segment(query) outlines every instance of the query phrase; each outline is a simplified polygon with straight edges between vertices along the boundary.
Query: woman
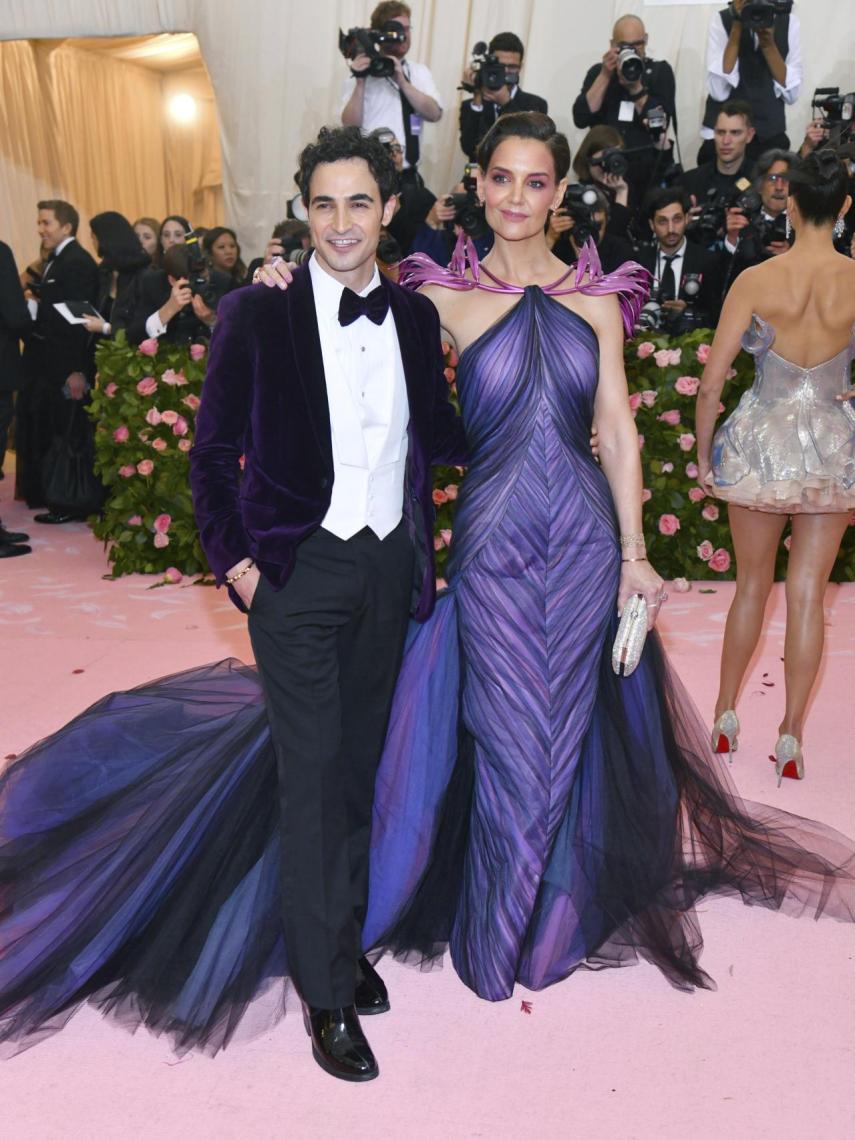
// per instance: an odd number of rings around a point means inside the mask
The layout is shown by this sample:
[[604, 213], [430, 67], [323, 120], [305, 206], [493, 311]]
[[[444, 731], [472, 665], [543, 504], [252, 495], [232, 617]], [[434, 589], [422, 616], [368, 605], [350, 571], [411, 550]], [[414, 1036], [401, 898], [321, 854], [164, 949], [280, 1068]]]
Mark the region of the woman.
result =
[[157, 246], [153, 260], [153, 265], [156, 269], [161, 267], [163, 254], [173, 245], [184, 243], [187, 237], [192, 231], [192, 226], [186, 218], [178, 215], [169, 215], [163, 220], [158, 231]]
[[[655, 617], [663, 597], [661, 580], [644, 557], [638, 448], [623, 372], [623, 335], [645, 291], [636, 266], [604, 279], [590, 251], [575, 272], [550, 255], [543, 236], [547, 212], [562, 196], [570, 158], [567, 143], [544, 114], [509, 114], [500, 118], [482, 143], [480, 186], [496, 245], [483, 266], [459, 253], [449, 271], [420, 258], [409, 265], [410, 281], [423, 284], [460, 352], [458, 386], [472, 453], [457, 516], [450, 584], [432, 617], [411, 635], [377, 781], [365, 945], [429, 955], [447, 941], [462, 979], [485, 999], [507, 998], [516, 980], [539, 989], [580, 967], [625, 964], [641, 953], [682, 989], [711, 984], [697, 962], [700, 940], [692, 909], [695, 898], [716, 889], [769, 905], [853, 918], [855, 880], [835, 867], [853, 853], [840, 836], [810, 824], [810, 850], [798, 845], [799, 822], [785, 814], [741, 806], [704, 752], [703, 733], [652, 637], [633, 675], [616, 677], [610, 663], [618, 606], [640, 591]], [[21, 938], [19, 957], [0, 955], [1, 1036], [18, 1043], [58, 1026], [83, 999], [174, 1037], [179, 1048], [226, 1044], [247, 1002], [287, 968], [281, 934], [275, 768], [255, 671], [225, 662], [108, 698], [12, 766], [2, 783], [9, 896]], [[596, 414], [603, 469], [591, 458], [587, 432]], [[833, 858], [812, 853], [822, 843]]]
[[[850, 367], [855, 351], [855, 264], [833, 248], [833, 227], [850, 206], [848, 173], [833, 151], [819, 151], [790, 171], [787, 217], [797, 240], [790, 251], [743, 272], [729, 291], [698, 395], [697, 414], [698, 465], [700, 486], [727, 502], [737, 564], [736, 591], [726, 624], [712, 744], [717, 751], [733, 753], [740, 725], [735, 710], [742, 681], [758, 642], [782, 533], [791, 518], [792, 532], [786, 588], [785, 707], [774, 755], [778, 778], [804, 778], [802, 739], [807, 705], [821, 660], [824, 640], [823, 600], [827, 583], [855, 504], [855, 413], [850, 402]], [[713, 438], [719, 400], [729, 367], [742, 345], [756, 357], [756, 382]]]
[[235, 287], [245, 284], [247, 269], [241, 259], [241, 251], [234, 230], [220, 226], [207, 230], [203, 245], [212, 268], [229, 277]]
[[136, 303], [140, 276], [150, 266], [150, 257], [141, 249], [137, 234], [124, 216], [114, 211], [107, 211], [93, 217], [90, 222], [91, 235], [99, 260], [99, 293], [96, 307], [100, 315], [83, 317], [83, 324], [89, 332], [101, 336], [109, 336], [130, 324]]
[[573, 169], [579, 182], [596, 184], [608, 197], [610, 204], [610, 217], [607, 232], [618, 237], [627, 237], [633, 214], [629, 207], [630, 187], [624, 175], [607, 171], [603, 164], [603, 155], [606, 150], [623, 150], [624, 144], [621, 135], [614, 127], [602, 124], [590, 129], [582, 140], [573, 162]]
[[143, 216], [139, 218], [133, 225], [134, 230], [143, 249], [149, 257], [151, 263], [153, 263], [158, 249], [158, 235], [162, 224], [155, 219]]

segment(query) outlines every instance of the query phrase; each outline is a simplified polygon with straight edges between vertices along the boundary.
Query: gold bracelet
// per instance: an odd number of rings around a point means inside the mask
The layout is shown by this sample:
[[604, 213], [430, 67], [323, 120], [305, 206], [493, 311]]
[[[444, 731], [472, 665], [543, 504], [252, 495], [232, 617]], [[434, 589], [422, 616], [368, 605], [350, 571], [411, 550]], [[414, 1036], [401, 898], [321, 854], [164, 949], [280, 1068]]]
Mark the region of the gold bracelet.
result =
[[622, 535], [620, 537], [620, 544], [622, 548], [645, 545], [645, 541], [643, 533], [632, 533], [634, 534]]
[[621, 561], [623, 563], [627, 563], [644, 561], [648, 561], [647, 557], [646, 556], [642, 557], [622, 558]]
[[251, 560], [247, 565], [238, 572], [230, 577], [226, 576], [225, 581], [228, 585], [232, 585], [245, 575], [255, 564], [254, 560]]

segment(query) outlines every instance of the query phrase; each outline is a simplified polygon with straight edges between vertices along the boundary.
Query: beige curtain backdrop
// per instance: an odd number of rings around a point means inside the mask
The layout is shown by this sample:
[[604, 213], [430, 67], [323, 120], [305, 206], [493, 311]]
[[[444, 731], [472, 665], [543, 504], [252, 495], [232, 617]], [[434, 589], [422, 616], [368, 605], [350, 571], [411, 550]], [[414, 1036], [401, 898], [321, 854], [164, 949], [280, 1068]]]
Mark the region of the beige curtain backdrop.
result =
[[[338, 120], [340, 83], [348, 72], [337, 50], [338, 29], [367, 23], [373, 0], [149, 0], [0, 0], [0, 39], [195, 32], [216, 94], [222, 152], [225, 220], [237, 229], [247, 254], [260, 250], [294, 190], [292, 177], [299, 148], [324, 123]], [[450, 186], [463, 161], [457, 145], [457, 84], [473, 43], [503, 29], [517, 32], [527, 45], [523, 86], [546, 97], [557, 123], [578, 143], [569, 112], [587, 68], [602, 58], [615, 17], [631, 10], [643, 17], [650, 35], [650, 54], [671, 60], [677, 74], [680, 135], [685, 165], [694, 165], [704, 93], [705, 47], [708, 22], [724, 4], [657, 4], [637, 0], [411, 0], [415, 32], [412, 56], [430, 65], [445, 100], [445, 116], [438, 126], [425, 126], [423, 173], [436, 193]], [[839, 84], [843, 90], [855, 89], [855, 7], [850, 0], [796, 0], [803, 29], [805, 80], [800, 102], [788, 112], [790, 135], [797, 146], [809, 117], [810, 94], [816, 85]], [[34, 172], [16, 177], [34, 179], [61, 176], [49, 163], [58, 161], [32, 143]], [[16, 162], [0, 142], [0, 178], [5, 183]], [[142, 103], [130, 102], [126, 117], [142, 117]], [[18, 108], [27, 107], [27, 90], [15, 96]], [[14, 230], [18, 221], [4, 213], [4, 228]], [[17, 113], [7, 106], [1, 113], [13, 120]], [[82, 134], [98, 111], [79, 127]]]

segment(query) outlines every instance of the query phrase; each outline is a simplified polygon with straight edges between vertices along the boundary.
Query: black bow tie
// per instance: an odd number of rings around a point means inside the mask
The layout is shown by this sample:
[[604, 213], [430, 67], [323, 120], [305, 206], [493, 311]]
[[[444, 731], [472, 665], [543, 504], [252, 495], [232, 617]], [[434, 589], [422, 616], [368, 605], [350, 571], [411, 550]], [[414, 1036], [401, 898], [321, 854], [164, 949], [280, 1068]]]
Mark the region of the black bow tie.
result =
[[389, 306], [388, 296], [382, 284], [364, 296], [360, 296], [349, 288], [345, 287], [341, 295], [338, 318], [341, 326], [347, 326], [355, 321], [361, 316], [365, 316], [378, 326], [382, 324], [388, 312]]

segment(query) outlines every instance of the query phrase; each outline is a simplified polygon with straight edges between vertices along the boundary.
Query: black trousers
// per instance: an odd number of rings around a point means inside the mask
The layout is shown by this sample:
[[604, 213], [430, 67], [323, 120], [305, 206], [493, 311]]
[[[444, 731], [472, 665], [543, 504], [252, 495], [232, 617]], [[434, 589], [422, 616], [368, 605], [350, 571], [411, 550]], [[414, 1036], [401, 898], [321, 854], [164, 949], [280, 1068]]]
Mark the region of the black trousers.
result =
[[16, 406], [16, 498], [25, 500], [28, 507], [35, 508], [47, 506], [42, 478], [42, 463], [56, 436], [64, 432], [73, 410], [71, 402], [63, 397], [61, 382], [47, 380], [35, 376], [18, 395]]
[[328, 1009], [352, 1004], [368, 888], [368, 862], [375, 776], [382, 750], [407, 628], [414, 554], [404, 523], [382, 541], [367, 528], [346, 542], [320, 528], [299, 546], [294, 573], [280, 592], [262, 578], [249, 611], [249, 630], [263, 686], [278, 768], [282, 849], [283, 920], [289, 972], [306, 1003]]
[[8, 440], [8, 432], [14, 416], [14, 410], [15, 396], [14, 391], [0, 391], [0, 472], [3, 466]]

